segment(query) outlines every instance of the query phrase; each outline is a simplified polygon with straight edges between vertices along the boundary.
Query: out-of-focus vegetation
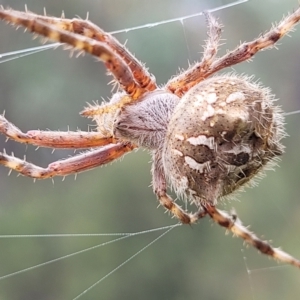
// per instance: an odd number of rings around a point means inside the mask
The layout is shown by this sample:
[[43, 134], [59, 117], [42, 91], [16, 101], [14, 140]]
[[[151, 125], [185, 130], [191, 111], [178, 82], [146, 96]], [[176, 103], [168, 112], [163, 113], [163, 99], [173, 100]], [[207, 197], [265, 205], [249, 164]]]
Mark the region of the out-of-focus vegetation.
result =
[[[288, 266], [282, 266], [242, 245], [242, 241], [225, 235], [223, 230], [206, 219], [195, 226], [183, 226], [174, 230], [87, 294], [81, 299], [223, 299], [259, 300], [264, 299], [299, 299], [300, 287], [300, 271]], [[119, 232], [133, 232], [176, 223], [158, 206], [150, 187], [150, 173], [149, 156], [144, 150], [126, 156], [121, 162], [81, 174], [74, 180], [73, 176], [67, 177], [63, 182], [59, 179], [33, 182], [30, 178], [17, 177], [14, 171], [9, 178], [6, 169], [0, 166], [0, 234], [92, 233]], [[111, 87], [106, 85], [110, 80], [102, 64], [88, 56], [70, 59], [67, 51], [58, 48], [0, 65], [0, 111], [5, 110], [7, 118], [24, 130], [49, 128], [53, 130], [87, 129], [89, 122], [78, 115], [85, 103], [111, 96]], [[300, 147], [299, 114], [286, 118], [289, 136], [285, 141], [287, 149], [280, 167], [268, 174], [258, 187], [240, 195], [239, 200], [220, 206], [228, 210], [234, 207], [245, 224], [250, 224], [253, 230], [294, 255], [300, 257], [299, 151]], [[136, 252], [153, 239], [155, 235], [146, 235], [133, 238], [0, 281], [0, 299], [18, 300], [45, 299], [67, 300], [73, 298]], [[59, 16], [63, 9], [69, 18], [78, 15], [84, 18], [89, 10], [91, 20], [107, 31], [120, 29], [194, 13], [223, 4], [230, 1], [170, 0], [166, 1], [116, 0], [71, 1], [63, 0], [26, 0], [29, 9], [40, 14], [45, 6], [48, 14]], [[180, 68], [187, 68], [189, 62], [199, 59], [206, 30], [204, 18], [199, 17], [180, 23], [174, 23], [117, 35], [139, 59], [144, 61], [161, 85]], [[238, 72], [254, 75], [274, 91], [285, 111], [300, 110], [300, 30], [280, 42], [279, 51], [273, 50], [258, 54], [252, 63], [244, 63], [234, 68]], [[104, 242], [105, 238], [64, 238], [6, 239], [0, 238], [0, 276], [10, 273]], [[220, 50], [231, 49], [241, 41], [252, 39], [298, 5], [296, 0], [252, 0], [247, 3], [217, 13], [225, 26], [224, 38], [227, 44]], [[37, 150], [13, 142], [5, 143], [1, 136], [0, 149], [4, 148], [39, 165], [45, 166], [50, 162], [73, 154], [67, 151]], [[0, 22], [0, 53], [38, 45], [29, 34]], [[25, 1], [1, 1], [0, 4], [22, 10]], [[258, 270], [248, 274], [247, 270]]]

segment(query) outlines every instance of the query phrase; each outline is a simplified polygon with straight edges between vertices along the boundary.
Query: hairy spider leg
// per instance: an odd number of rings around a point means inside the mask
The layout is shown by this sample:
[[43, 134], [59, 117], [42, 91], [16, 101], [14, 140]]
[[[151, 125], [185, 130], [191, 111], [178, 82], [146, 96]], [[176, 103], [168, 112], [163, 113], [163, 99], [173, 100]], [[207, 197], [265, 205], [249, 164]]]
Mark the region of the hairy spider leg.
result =
[[[269, 31], [250, 42], [243, 43], [235, 49], [214, 61], [210, 61], [209, 67], [203, 68], [203, 61], [196, 64], [178, 76], [173, 78], [167, 84], [165, 87], [180, 97], [187, 92], [190, 88], [211, 75], [223, 69], [234, 65], [244, 61], [248, 60], [259, 51], [268, 48], [273, 47], [277, 41], [289, 32], [293, 30], [293, 28], [300, 20], [300, 6], [298, 9], [283, 19], [279, 24], [272, 27]], [[217, 33], [215, 38], [209, 37], [212, 40], [218, 40]], [[210, 29], [214, 27], [213, 24], [209, 24]], [[208, 18], [209, 23], [214, 19], [212, 18]], [[213, 31], [209, 30], [212, 34]]]
[[222, 26], [214, 16], [210, 13], [204, 11], [204, 15], [206, 19], [206, 23], [208, 28], [207, 34], [208, 38], [204, 47], [203, 46], [204, 51], [202, 56], [202, 60], [181, 74], [169, 80], [165, 88], [169, 90], [173, 93], [181, 97], [192, 87], [198, 83], [206, 78], [208, 76], [204, 76], [209, 69], [216, 56], [218, 49], [221, 36]]
[[56, 176], [66, 176], [71, 174], [80, 172], [92, 169], [99, 166], [106, 164], [115, 160], [119, 158], [124, 155], [124, 154], [133, 150], [135, 147], [129, 144], [119, 143], [117, 144], [111, 144], [98, 149], [82, 153], [73, 157], [58, 161], [56, 161], [48, 165], [48, 167], [44, 168], [38, 166], [21, 159], [0, 152], [0, 164], [1, 164], [20, 173], [21, 174], [30, 177], [38, 179], [43, 179], [50, 178]]
[[[101, 111], [97, 110], [94, 114], [99, 114], [114, 111], [126, 104], [128, 104], [137, 99], [144, 93], [145, 89], [139, 86], [139, 85], [135, 80], [129, 67], [123, 59], [106, 43], [75, 33], [64, 30], [44, 20], [36, 20], [36, 15], [31, 13], [24, 13], [16, 11], [0, 9], [0, 17], [10, 23], [17, 26], [21, 25], [27, 28], [31, 31], [44, 36], [52, 40], [68, 44], [79, 50], [82, 50], [91, 54], [97, 57], [104, 62], [106, 67], [114, 76], [123, 88], [127, 94], [123, 96], [121, 100], [116, 104], [103, 107]], [[42, 132], [39, 133], [35, 132], [34, 135], [37, 135], [37, 139], [43, 136], [48, 139], [50, 134]], [[108, 139], [100, 139], [98, 146], [108, 144], [111, 138], [109, 136]], [[66, 134], [64, 140], [68, 139]], [[79, 142], [84, 142], [81, 138]], [[88, 147], [89, 142], [85, 143]], [[72, 135], [76, 137], [76, 133]], [[96, 146], [94, 143], [92, 146]], [[63, 144], [62, 139], [61, 142]]]
[[204, 206], [200, 206], [199, 210], [196, 213], [192, 214], [185, 211], [179, 206], [178, 206], [170, 196], [166, 194], [166, 181], [163, 171], [156, 168], [157, 164], [153, 169], [153, 188], [155, 193], [158, 197], [160, 204], [163, 206], [184, 224], [193, 224], [208, 214], [214, 222], [232, 232], [236, 236], [243, 239], [247, 243], [254, 247], [263, 254], [267, 255], [280, 262], [290, 264], [300, 268], [300, 261], [282, 250], [271, 246], [268, 242], [260, 239], [252, 232], [245, 227], [236, 215], [231, 215], [224, 211], [219, 210], [214, 206], [207, 204]]
[[231, 231], [234, 235], [244, 239], [244, 241], [254, 247], [263, 254], [267, 255], [283, 263], [287, 263], [295, 266], [300, 268], [300, 261], [290, 255], [282, 250], [281, 249], [272, 247], [268, 242], [260, 239], [252, 232], [247, 229], [236, 215], [231, 215], [224, 211], [219, 210], [212, 206], [208, 204], [202, 207], [205, 211], [213, 220], [215, 222], [221, 226], [226, 228], [226, 229]]
[[184, 224], [190, 224], [194, 223], [207, 214], [207, 213], [201, 206], [196, 213], [192, 214], [187, 212], [180, 207], [167, 193], [167, 182], [165, 174], [163, 170], [163, 166], [162, 159], [160, 151], [153, 151], [152, 156], [153, 156], [152, 161], [153, 161], [152, 168], [152, 183], [153, 191], [157, 197], [161, 205], [166, 208], [170, 212], [171, 212], [173, 216], [180, 220]]
[[12, 10], [5, 10], [0, 8], [0, 18], [15, 26], [23, 26], [31, 31], [51, 40], [67, 44], [78, 50], [86, 52], [96, 57], [103, 62], [108, 70], [112, 73], [116, 80], [127, 94], [129, 97], [126, 97], [126, 103], [128, 103], [128, 98], [132, 101], [137, 100], [144, 93], [144, 89], [136, 82], [130, 69], [119, 55], [105, 43], [71, 32], [58, 28], [53, 25], [41, 20], [37, 20], [35, 15], [29, 13], [21, 14]]
[[76, 18], [72, 19], [65, 19], [64, 16], [60, 18], [49, 16], [43, 16], [35, 14], [31, 12], [16, 12], [14, 13], [22, 17], [26, 17], [29, 13], [35, 20], [39, 20], [45, 23], [50, 24], [55, 28], [75, 33], [104, 43], [111, 49], [119, 55], [125, 62], [130, 69], [136, 82], [146, 91], [151, 91], [157, 88], [154, 75], [150, 74], [141, 62], [137, 60], [134, 56], [129, 50], [110, 34], [106, 32], [94, 24], [89, 21]]
[[184, 210], [178, 205], [174, 201], [167, 193], [167, 183], [165, 174], [163, 168], [161, 152], [157, 151], [153, 151], [152, 183], [154, 192], [157, 196], [161, 205], [163, 206], [184, 224], [193, 224], [208, 214], [212, 219], [216, 223], [230, 231], [235, 235], [243, 239], [247, 243], [254, 247], [263, 254], [267, 255], [281, 262], [290, 264], [300, 268], [300, 261], [280, 249], [274, 248], [267, 242], [260, 239], [243, 225], [239, 218], [235, 215], [231, 215], [224, 211], [219, 210], [214, 206], [207, 203], [204, 205], [200, 205], [199, 210], [195, 213], [189, 213]]
[[104, 137], [100, 132], [68, 131], [67, 132], [53, 131], [31, 130], [25, 133], [20, 130], [20, 129], [10, 122], [2, 115], [0, 115], [0, 133], [4, 134], [7, 137], [17, 142], [29, 144], [37, 146], [55, 148], [66, 148], [64, 149], [72, 148], [76, 149], [85, 148], [97, 147], [106, 145], [117, 142], [113, 137]]

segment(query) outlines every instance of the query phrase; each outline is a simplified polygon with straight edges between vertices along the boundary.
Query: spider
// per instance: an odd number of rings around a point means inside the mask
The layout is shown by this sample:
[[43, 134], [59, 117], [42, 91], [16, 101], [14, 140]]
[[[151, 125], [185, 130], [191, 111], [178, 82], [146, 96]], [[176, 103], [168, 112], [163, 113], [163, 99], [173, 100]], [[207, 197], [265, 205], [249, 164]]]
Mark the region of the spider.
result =
[[[236, 215], [227, 213], [216, 208], [217, 202], [250, 184], [266, 169], [273, 165], [284, 150], [281, 140], [285, 135], [283, 124], [283, 113], [274, 103], [274, 97], [269, 90], [245, 76], [229, 74], [213, 75], [219, 71], [249, 59], [259, 51], [274, 46], [277, 41], [291, 30], [300, 21], [300, 7], [286, 17], [277, 25], [251, 42], [244, 43], [221, 57], [216, 57], [220, 39], [222, 27], [216, 18], [209, 13], [204, 13], [208, 26], [208, 39], [204, 48], [202, 60], [196, 63], [180, 74], [170, 79], [164, 86], [160, 87], [156, 84], [155, 77], [121, 44], [112, 36], [87, 20], [59, 18], [38, 15], [28, 11], [22, 12], [0, 7], [0, 19], [18, 27], [22, 26], [46, 39], [69, 45], [73, 49], [89, 53], [103, 62], [121, 89], [107, 102], [87, 106], [80, 114], [97, 122], [97, 131], [62, 132], [33, 130], [24, 133], [2, 115], [0, 119], [0, 132], [8, 138], [21, 143], [54, 148], [71, 148], [78, 149], [91, 148], [91, 150], [66, 159], [54, 162], [43, 168], [5, 153], [0, 153], [0, 163], [5, 166], [22, 174], [37, 179], [43, 179], [85, 171], [112, 162], [138, 147], [147, 148], [152, 156], [152, 186], [160, 204], [184, 224], [191, 224], [208, 215], [217, 223], [255, 247], [262, 253], [300, 268], [300, 261], [281, 250], [273, 247], [267, 242], [260, 239], [243, 225]], [[195, 205], [198, 210], [192, 214], [180, 207], [167, 193], [168, 183], [175, 191], [178, 196]]]

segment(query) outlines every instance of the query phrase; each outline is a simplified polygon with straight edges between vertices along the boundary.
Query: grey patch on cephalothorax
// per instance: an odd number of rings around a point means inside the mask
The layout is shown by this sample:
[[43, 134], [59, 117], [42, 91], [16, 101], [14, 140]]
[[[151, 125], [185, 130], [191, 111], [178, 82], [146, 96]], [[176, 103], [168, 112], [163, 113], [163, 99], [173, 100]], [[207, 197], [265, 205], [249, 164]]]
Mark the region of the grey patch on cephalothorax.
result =
[[115, 121], [114, 128], [114, 133], [115, 137], [130, 141], [148, 149], [155, 149], [159, 147], [165, 139], [168, 124], [173, 111], [180, 99], [175, 95], [162, 90], [158, 90], [147, 94], [137, 102], [123, 107]]

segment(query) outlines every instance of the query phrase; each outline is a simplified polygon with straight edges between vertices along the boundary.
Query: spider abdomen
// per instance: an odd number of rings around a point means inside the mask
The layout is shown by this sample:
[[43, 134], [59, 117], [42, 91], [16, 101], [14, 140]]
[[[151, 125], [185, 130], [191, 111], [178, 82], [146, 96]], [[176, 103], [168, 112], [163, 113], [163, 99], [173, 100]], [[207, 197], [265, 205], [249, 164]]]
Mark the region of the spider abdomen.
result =
[[274, 106], [274, 97], [270, 94], [268, 89], [262, 87], [248, 78], [231, 75], [225, 75], [205, 80], [197, 85], [184, 95], [174, 111], [169, 124], [163, 152], [163, 161], [166, 174], [177, 193], [187, 197], [197, 204], [216, 204], [218, 198], [229, 194], [241, 187], [256, 175], [268, 164], [283, 153], [283, 147], [280, 141], [284, 134], [282, 113], [278, 107]]

